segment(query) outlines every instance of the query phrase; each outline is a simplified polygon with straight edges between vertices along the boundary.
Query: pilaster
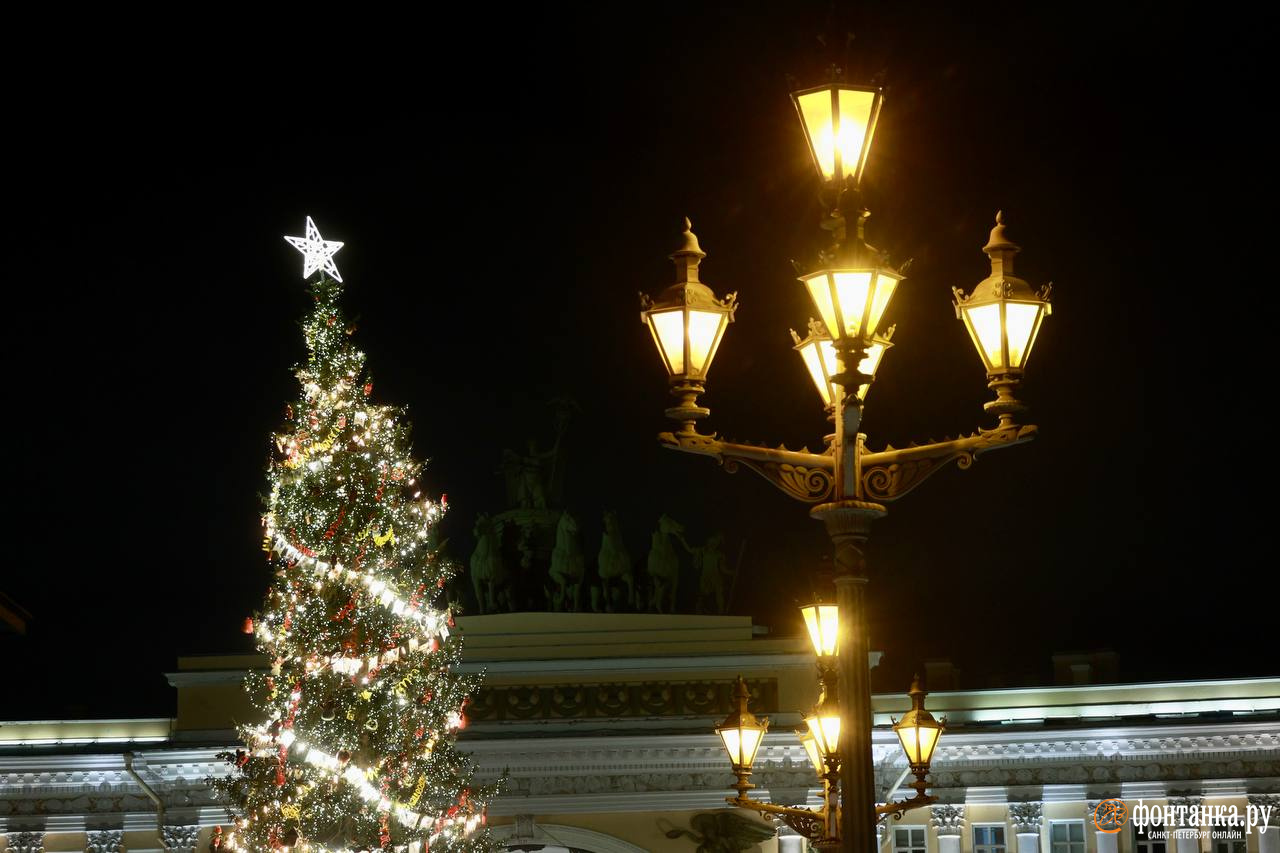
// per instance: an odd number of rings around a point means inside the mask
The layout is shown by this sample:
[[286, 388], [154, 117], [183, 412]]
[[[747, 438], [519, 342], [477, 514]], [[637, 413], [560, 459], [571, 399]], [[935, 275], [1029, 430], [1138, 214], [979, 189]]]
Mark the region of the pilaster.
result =
[[1018, 840], [1017, 845], [1017, 853], [1039, 853], [1041, 825], [1043, 820], [1043, 803], [1038, 801], [1010, 803], [1008, 807], [1008, 816]]
[[931, 824], [937, 833], [940, 853], [960, 853], [965, 823], [965, 806], [961, 804], [939, 804], [931, 808]]

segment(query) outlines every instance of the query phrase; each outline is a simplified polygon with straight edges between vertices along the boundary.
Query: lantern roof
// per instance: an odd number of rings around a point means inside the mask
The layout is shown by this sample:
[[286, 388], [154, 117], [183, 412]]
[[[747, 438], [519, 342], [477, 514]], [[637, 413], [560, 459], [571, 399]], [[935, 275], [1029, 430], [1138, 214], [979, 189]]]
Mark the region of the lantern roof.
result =
[[1006, 227], [1002, 211], [998, 211], [987, 244], [982, 248], [991, 261], [991, 274], [976, 285], [972, 292], [966, 297], [957, 291], [957, 301], [961, 303], [985, 303], [1004, 299], [1048, 302], [1049, 287], [1037, 292], [1027, 280], [1014, 276], [1014, 259], [1022, 248], [1009, 240], [1005, 232]]
[[696, 234], [692, 231], [690, 218], [684, 217], [681, 245], [669, 256], [676, 268], [676, 281], [668, 287], [655, 299], [651, 299], [645, 294], [641, 294], [642, 309], [647, 310], [681, 307], [722, 311], [728, 309], [731, 318], [736, 308], [736, 292], [730, 294], [723, 300], [718, 299], [712, 289], [700, 281], [699, 266], [706, 254], [701, 248]]

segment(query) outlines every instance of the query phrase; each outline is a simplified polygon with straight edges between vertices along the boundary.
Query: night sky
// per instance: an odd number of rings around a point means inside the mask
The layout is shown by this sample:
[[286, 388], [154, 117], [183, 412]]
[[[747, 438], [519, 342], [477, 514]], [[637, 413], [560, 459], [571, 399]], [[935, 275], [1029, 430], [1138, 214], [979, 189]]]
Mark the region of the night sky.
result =
[[1122, 680], [1277, 675], [1275, 542], [1267, 499], [1273, 479], [1273, 140], [1259, 129], [1271, 103], [1240, 35], [1192, 30], [1176, 17], [1082, 7], [1033, 15], [1028, 6], [790, 3], [753, 6], [655, 3], [578, 12], [481, 7], [432, 21], [319, 19], [289, 26], [227, 20], [176, 29], [162, 44], [63, 40], [24, 76], [10, 108], [6, 267], [10, 483], [0, 588], [34, 614], [29, 636], [0, 635], [7, 671], [0, 718], [171, 714], [172, 692], [161, 677], [179, 655], [248, 650], [240, 625], [269, 585], [258, 515], [269, 436], [298, 390], [289, 368], [303, 355], [301, 257], [283, 241], [313, 215], [326, 239], [346, 241], [337, 259], [380, 402], [408, 403], [430, 493], [448, 493], [447, 535], [465, 560], [474, 514], [502, 510], [501, 449], [553, 438], [550, 399], [569, 395], [582, 407], [570, 428], [567, 503], [584, 520], [586, 553], [595, 557], [601, 509], [617, 508], [637, 554], [662, 511], [683, 521], [695, 543], [722, 529], [732, 556], [747, 541], [733, 610], [788, 633], [830, 546], [805, 509], [747, 471], [729, 477], [708, 460], [661, 450], [666, 381], [638, 313], [637, 291], [655, 294], [670, 282], [681, 216], [690, 215], [706, 252], [703, 280], [742, 303], [710, 374], [707, 431], [818, 449], [827, 422], [788, 335], [812, 313], [789, 259], [809, 260], [820, 244], [817, 182], [787, 91], [818, 83], [852, 31], [846, 78], [857, 83], [883, 72], [888, 94], [866, 176], [870, 242], [914, 263], [887, 314], [898, 328], [863, 420], [873, 449], [989, 427], [982, 367], [951, 307], [951, 286], [971, 289], [990, 269], [981, 251], [998, 208], [1023, 249], [1017, 272], [1036, 285], [1054, 281], [1054, 312], [1041, 333], [1022, 392], [1040, 439], [939, 474], [892, 507], [872, 538], [871, 633], [889, 678], [903, 681], [925, 659], [951, 657], [970, 686], [1047, 681], [1053, 652], [1116, 650]]

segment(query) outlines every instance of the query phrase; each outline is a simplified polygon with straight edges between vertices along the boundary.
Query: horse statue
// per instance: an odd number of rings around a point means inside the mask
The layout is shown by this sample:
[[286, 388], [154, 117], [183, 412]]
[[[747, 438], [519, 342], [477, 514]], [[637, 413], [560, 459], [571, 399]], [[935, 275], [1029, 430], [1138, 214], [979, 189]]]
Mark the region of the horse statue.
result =
[[696, 609], [698, 613], [713, 613], [722, 615], [727, 611], [728, 583], [735, 573], [728, 568], [726, 556], [723, 549], [723, 533], [713, 533], [703, 545], [692, 549], [693, 561], [699, 575], [699, 587]]
[[615, 511], [609, 510], [603, 514], [604, 531], [598, 556], [598, 571], [601, 581], [605, 609], [610, 612], [627, 609], [635, 600], [635, 586], [632, 559], [623, 541], [619, 522]]
[[585, 562], [579, 538], [578, 521], [567, 511], [563, 511], [557, 524], [555, 544], [551, 556], [550, 575], [557, 585], [557, 589], [549, 597], [553, 610], [560, 611], [564, 610], [575, 611], [580, 610], [580, 594], [585, 571]]
[[507, 603], [510, 579], [501, 552], [501, 525], [492, 521], [487, 514], [482, 513], [477, 516], [473, 530], [476, 544], [470, 558], [470, 570], [479, 613], [494, 612]]
[[659, 612], [671, 613], [675, 611], [679, 577], [680, 561], [674, 545], [676, 540], [689, 552], [689, 548], [683, 537], [684, 527], [664, 513], [659, 519], [657, 530], [652, 534], [651, 545], [647, 560], [647, 571], [653, 583], [650, 599], [650, 608]]

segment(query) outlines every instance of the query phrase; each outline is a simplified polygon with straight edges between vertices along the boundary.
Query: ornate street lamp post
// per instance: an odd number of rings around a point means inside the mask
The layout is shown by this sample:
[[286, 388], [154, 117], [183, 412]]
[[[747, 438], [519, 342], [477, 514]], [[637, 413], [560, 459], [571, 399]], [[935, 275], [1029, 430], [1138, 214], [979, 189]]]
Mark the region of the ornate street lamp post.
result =
[[[828, 691], [828, 677], [833, 673], [824, 666], [824, 657], [833, 658], [834, 624], [824, 636], [812, 635], [818, 657], [823, 689], [817, 705], [805, 719], [806, 728], [797, 734], [817, 775], [822, 782], [822, 806], [817, 809], [777, 805], [752, 799], [748, 792], [756, 786], [749, 782], [754, 761], [769, 725], [768, 718], [757, 718], [749, 709], [750, 692], [740, 676], [735, 687], [735, 708], [715, 730], [721, 738], [736, 777], [736, 795], [725, 799], [734, 806], [753, 810], [770, 818], [779, 819], [807, 838], [816, 850], [850, 849], [840, 839], [841, 811], [840, 799], [835, 796], [840, 779], [842, 719], [839, 705]], [[907, 756], [910, 769], [916, 776], [916, 794], [907, 800], [874, 806], [877, 819], [933, 803], [937, 798], [926, 795], [927, 777], [933, 753], [945, 724], [934, 719], [923, 705], [924, 695], [916, 679], [910, 692], [913, 706], [894, 726]], [[834, 606], [823, 606], [830, 611], [833, 624], [836, 617]], [[806, 620], [810, 615], [811, 608], [805, 608]], [[814, 623], [809, 623], [811, 634], [815, 629]]]
[[1014, 395], [1044, 317], [1049, 314], [1049, 288], [1037, 292], [1011, 272], [1018, 247], [1006, 238], [1001, 214], [984, 250], [991, 260], [991, 273], [968, 296], [956, 289], [956, 311], [974, 340], [996, 398], [985, 409], [998, 417], [998, 426], [952, 440], [870, 452], [860, 431], [863, 403], [889, 340], [878, 328], [905, 277], [883, 254], [865, 243], [864, 227], [868, 214], [859, 197], [859, 183], [869, 155], [884, 96], [878, 89], [834, 83], [793, 95], [829, 209], [821, 226], [831, 234], [831, 244], [819, 253], [817, 266], [799, 277], [821, 322], [811, 323], [808, 337], [795, 343], [825, 404], [832, 408], [835, 431], [824, 453], [808, 453], [731, 443], [696, 431], [695, 423], [710, 412], [697, 404], [710, 364], [736, 307], [736, 294], [721, 300], [697, 277], [704, 254], [686, 219], [682, 246], [673, 254], [678, 280], [655, 301], [642, 296], [642, 319], [652, 332], [679, 404], [665, 412], [680, 424], [676, 431], [659, 434], [659, 441], [669, 449], [713, 457], [729, 472], [749, 467], [794, 498], [813, 505], [810, 515], [823, 523], [833, 543], [840, 652], [824, 683], [824, 697], [841, 709], [838, 752], [842, 849], [870, 853], [875, 847], [876, 800], [871, 749], [872, 727], [864, 591], [868, 578], [865, 550], [873, 521], [886, 515], [886, 504], [901, 497], [950, 461], [968, 469], [980, 453], [1030, 441], [1037, 427], [1017, 423], [1025, 408]]

